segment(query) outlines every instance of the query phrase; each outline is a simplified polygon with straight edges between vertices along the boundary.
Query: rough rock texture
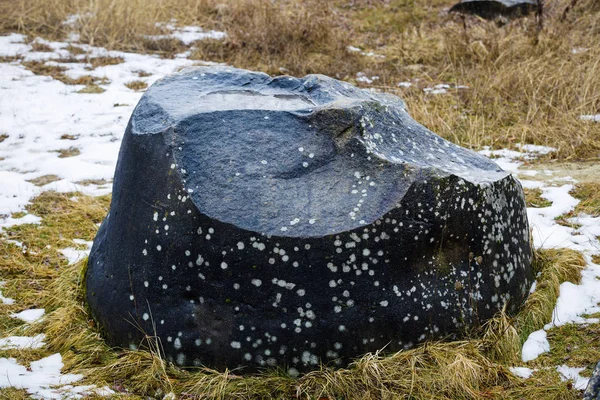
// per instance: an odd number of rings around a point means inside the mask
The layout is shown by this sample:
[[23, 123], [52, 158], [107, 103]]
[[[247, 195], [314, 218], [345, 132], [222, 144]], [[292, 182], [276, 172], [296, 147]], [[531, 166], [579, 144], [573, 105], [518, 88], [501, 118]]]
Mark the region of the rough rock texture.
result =
[[584, 400], [600, 400], [600, 363], [599, 361], [594, 370], [586, 389], [584, 393]]
[[320, 362], [343, 366], [359, 355], [385, 347], [390, 352], [411, 346], [428, 338], [450, 335], [490, 317], [506, 303], [512, 312], [523, 302], [532, 283], [530, 237], [521, 184], [487, 158], [443, 140], [410, 118], [400, 98], [363, 90], [325, 76], [311, 75], [304, 78], [278, 77], [238, 69], [210, 67], [185, 70], [156, 82], [143, 96], [133, 114], [124, 137], [115, 176], [111, 211], [100, 228], [91, 252], [87, 274], [87, 299], [96, 320], [103, 327], [110, 344], [136, 347], [143, 332], [159, 335], [167, 357], [180, 365], [206, 365], [216, 368], [245, 366], [244, 372], [275, 365], [288, 367], [291, 373], [317, 368]]
[[477, 15], [486, 19], [494, 19], [500, 17], [504, 17], [512, 19], [524, 16], [536, 10], [538, 6], [537, 0], [462, 0], [450, 9], [450, 12], [457, 12], [465, 14], [470, 14]]

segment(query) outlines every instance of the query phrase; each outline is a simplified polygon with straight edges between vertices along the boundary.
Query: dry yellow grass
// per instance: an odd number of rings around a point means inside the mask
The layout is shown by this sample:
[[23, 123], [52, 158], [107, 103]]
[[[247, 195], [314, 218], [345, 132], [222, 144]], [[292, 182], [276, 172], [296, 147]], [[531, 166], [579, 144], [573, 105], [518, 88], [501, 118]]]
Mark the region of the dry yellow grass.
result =
[[[599, 113], [600, 107], [600, 42], [596, 39], [600, 28], [600, 7], [595, 0], [580, 0], [563, 21], [562, 15], [570, 0], [546, 0], [544, 27], [540, 32], [532, 16], [503, 26], [467, 17], [465, 29], [461, 18], [445, 13], [454, 0], [373, 0], [320, 2], [316, 0], [291, 1], [245, 0], [0, 0], [0, 32], [19, 31], [34, 37], [63, 38], [71, 29], [80, 34], [81, 42], [116, 49], [157, 53], [170, 56], [186, 47], [176, 40], [149, 40], [144, 36], [165, 33], [156, 23], [176, 19], [179, 24], [191, 24], [227, 31], [226, 40], [197, 42], [193, 57], [206, 60], [227, 62], [235, 66], [261, 70], [273, 74], [303, 75], [307, 73], [322, 73], [353, 82], [358, 72], [380, 77], [374, 83], [379, 89], [399, 94], [405, 99], [414, 117], [440, 135], [468, 147], [495, 146], [511, 146], [518, 142], [550, 145], [559, 149], [553, 157], [561, 159], [597, 159], [600, 155], [600, 124], [581, 120], [579, 115]], [[469, 86], [464, 89], [455, 89], [444, 95], [429, 95], [421, 89], [442, 83]], [[346, 51], [349, 44], [385, 57], [373, 57]], [[67, 17], [76, 13], [82, 17], [72, 26], [61, 24]], [[412, 81], [411, 88], [397, 88], [400, 81]]]
[[560, 292], [560, 284], [564, 282], [579, 283], [581, 279], [581, 272], [587, 264], [581, 253], [573, 250], [561, 249], [549, 249], [535, 253], [534, 270], [538, 273], [536, 290], [528, 298], [523, 308], [515, 320], [515, 325], [519, 331], [523, 343], [530, 333], [541, 328], [552, 320], [552, 314], [555, 304]]
[[527, 207], [541, 208], [551, 206], [552, 202], [542, 197], [542, 190], [538, 188], [532, 189], [524, 188], [525, 198], [526, 203]]
[[[160, 355], [160, 343], [150, 336], [140, 345], [141, 351], [114, 351], [104, 343], [81, 302], [84, 290], [82, 283], [82, 263], [64, 268], [44, 294], [45, 306], [51, 311], [42, 324], [29, 329], [29, 333], [46, 332], [51, 351], [61, 351], [68, 369], [85, 374], [89, 382], [102, 385], [114, 382], [136, 394], [163, 394], [172, 392], [176, 395], [205, 398], [234, 399], [344, 398], [353, 399], [479, 399], [483, 398], [502, 399], [508, 398], [535, 399], [541, 397], [555, 399], [575, 399], [578, 395], [555, 376], [543, 374], [526, 382], [519, 380], [508, 372], [507, 367], [518, 361], [521, 340], [514, 324], [503, 312], [487, 324], [482, 338], [455, 342], [429, 342], [412, 350], [385, 355], [377, 353], [363, 356], [346, 369], [332, 369], [325, 366], [296, 380], [275, 369], [258, 375], [240, 376], [233, 371], [220, 372], [208, 369], [182, 370], [164, 361]], [[565, 276], [554, 277], [554, 263], [539, 266], [552, 279], [565, 279]], [[562, 253], [546, 254], [547, 260], [562, 262]], [[523, 313], [539, 314], [541, 310], [526, 306]]]
[[580, 200], [580, 202], [576, 207], [574, 211], [575, 214], [584, 213], [594, 216], [600, 216], [600, 182], [591, 182], [587, 183], [580, 183], [575, 186], [571, 193], [576, 198]]
[[138, 80], [134, 80], [136, 81], [132, 81], [125, 83], [125, 86], [132, 90], [139, 91], [145, 90], [148, 86], [146, 82]]
[[[91, 239], [96, 230], [96, 224], [105, 213], [108, 203], [108, 198], [96, 199], [76, 194], [59, 194], [48, 192], [34, 200], [27, 210], [43, 218], [40, 225], [21, 225], [7, 229], [8, 236], [24, 243], [29, 250], [25, 253], [16, 246], [0, 241], [0, 266], [3, 280], [7, 281], [2, 294], [15, 298], [16, 304], [0, 311], [0, 333], [18, 332], [29, 335], [45, 332], [48, 347], [31, 352], [5, 353], [0, 356], [15, 356], [22, 364], [56, 352], [61, 352], [65, 366], [64, 372], [83, 373], [86, 378], [81, 384], [107, 385], [117, 390], [128, 390], [132, 398], [160, 397], [171, 392], [180, 398], [235, 399], [409, 399], [413, 400], [430, 399], [452, 400], [459, 399], [548, 399], [565, 400], [578, 398], [577, 391], [570, 389], [553, 371], [541, 371], [526, 382], [509, 373], [508, 368], [517, 362], [523, 326], [520, 322], [524, 315], [536, 314], [536, 323], [544, 323], [552, 304], [539, 307], [528, 304], [520, 314], [511, 318], [501, 313], [486, 325], [481, 336], [468, 340], [449, 342], [428, 342], [414, 349], [392, 354], [380, 353], [364, 355], [346, 369], [323, 368], [295, 379], [278, 370], [270, 370], [257, 375], [240, 376], [234, 371], [216, 371], [208, 369], [182, 370], [164, 361], [160, 354], [160, 342], [148, 335], [138, 351], [110, 348], [103, 340], [84, 304], [84, 261], [68, 266], [57, 250], [74, 244], [70, 238]], [[553, 288], [564, 280], [577, 280], [580, 261], [572, 252], [547, 251], [538, 255], [539, 285], [547, 283]], [[39, 324], [27, 327], [7, 314], [29, 307], [44, 307], [48, 313]], [[0, 394], [20, 396], [21, 391], [5, 391]], [[586, 359], [583, 350], [574, 361]], [[120, 392], [116, 397], [131, 398]], [[567, 343], [557, 349], [568, 348]]]
[[27, 61], [22, 63], [26, 68], [35, 74], [49, 76], [68, 85], [92, 85], [96, 83], [108, 83], [108, 79], [104, 78], [93, 77], [89, 75], [84, 75], [74, 79], [65, 75], [66, 67], [54, 65], [48, 65], [44, 62], [38, 61]]
[[[547, 0], [544, 30], [539, 31], [531, 17], [502, 26], [468, 17], [465, 30], [461, 19], [444, 13], [453, 0], [335, 0], [330, 2], [279, 0], [0, 0], [0, 32], [23, 32], [31, 38], [64, 39], [71, 30], [80, 35], [80, 42], [121, 50], [157, 53], [168, 58], [186, 47], [173, 39], [150, 40], [144, 36], [165, 33], [156, 23], [177, 19], [177, 23], [227, 31], [226, 40], [197, 43], [194, 57], [277, 74], [323, 73], [355, 83], [358, 72], [377, 77], [374, 87], [403, 96], [414, 118], [451, 141], [473, 148], [513, 146], [517, 142], [549, 145], [559, 148], [552, 158], [597, 160], [600, 153], [600, 124], [579, 120], [579, 115], [600, 113], [600, 41], [600, 4], [593, 0], [580, 0], [563, 22], [562, 13], [570, 0]], [[144, 351], [115, 350], [106, 346], [82, 302], [81, 264], [67, 267], [56, 249], [72, 246], [71, 237], [91, 239], [97, 228], [95, 223], [106, 214], [107, 199], [94, 200], [81, 195], [78, 202], [71, 202], [68, 195], [46, 193], [31, 204], [29, 211], [44, 218], [41, 227], [26, 225], [9, 229], [8, 237], [26, 243], [27, 252], [0, 240], [0, 268], [7, 283], [3, 294], [16, 298], [19, 302], [0, 311], [0, 333], [22, 331], [24, 325], [7, 315], [21, 307], [45, 306], [49, 313], [42, 324], [29, 328], [29, 333], [46, 332], [50, 348], [42, 351], [60, 351], [68, 372], [85, 372], [88, 382], [131, 390], [135, 395], [159, 397], [171, 391], [183, 398], [229, 398], [468, 399], [576, 399], [579, 395], [560, 380], [555, 370], [540, 370], [532, 379], [524, 382], [507, 373], [507, 367], [519, 361], [519, 347], [528, 334], [549, 321], [561, 281], [577, 281], [583, 264], [581, 254], [552, 251], [537, 254], [538, 288], [518, 316], [499, 315], [487, 323], [478, 338], [463, 342], [433, 343], [392, 355], [368, 354], [344, 370], [323, 369], [294, 380], [277, 371], [242, 378], [231, 371], [184, 371], [162, 361], [157, 340], [147, 336]], [[539, 365], [556, 365], [569, 349], [565, 337], [581, 333], [576, 326], [549, 333], [553, 350]], [[68, 82], [60, 69], [32, 63], [27, 66], [34, 72]], [[469, 86], [443, 95], [426, 94], [422, 89], [443, 83]], [[596, 214], [595, 186], [579, 190], [578, 196], [591, 198], [580, 206]], [[93, 68], [123, 61], [117, 58], [85, 59]], [[0, 398], [27, 398], [21, 390], [0, 390]], [[349, 44], [385, 57], [368, 56], [346, 50]], [[61, 23], [74, 13], [82, 16], [72, 27]], [[75, 42], [68, 49], [74, 55], [85, 53]], [[411, 81], [410, 88], [398, 88], [400, 81]], [[41, 354], [18, 354], [23, 361]], [[588, 359], [578, 354], [577, 363]], [[541, 201], [534, 192], [531, 201]]]

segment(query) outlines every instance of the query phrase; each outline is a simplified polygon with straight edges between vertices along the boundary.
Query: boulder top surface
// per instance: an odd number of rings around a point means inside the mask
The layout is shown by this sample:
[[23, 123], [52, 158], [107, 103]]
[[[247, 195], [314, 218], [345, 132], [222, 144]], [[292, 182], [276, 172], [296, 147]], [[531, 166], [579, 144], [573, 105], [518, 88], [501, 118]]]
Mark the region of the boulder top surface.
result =
[[308, 75], [302, 79], [286, 76], [271, 77], [267, 74], [226, 67], [194, 67], [161, 79], [149, 88], [134, 111], [130, 123], [132, 135], [141, 139], [145, 135], [168, 135], [176, 162], [170, 167], [179, 174], [190, 197], [203, 214], [241, 228], [269, 235], [292, 237], [314, 237], [348, 231], [372, 223], [397, 205], [414, 182], [430, 179], [445, 179], [453, 176], [477, 185], [491, 184], [508, 176], [494, 162], [481, 155], [443, 139], [416, 122], [410, 117], [402, 100], [395, 96], [358, 88], [348, 83], [321, 75]]

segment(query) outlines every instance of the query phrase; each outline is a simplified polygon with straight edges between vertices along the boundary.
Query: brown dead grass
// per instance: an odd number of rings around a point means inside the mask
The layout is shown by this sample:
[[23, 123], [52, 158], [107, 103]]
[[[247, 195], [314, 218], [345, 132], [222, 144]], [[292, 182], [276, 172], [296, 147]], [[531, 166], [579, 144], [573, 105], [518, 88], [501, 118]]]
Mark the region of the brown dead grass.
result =
[[[148, 336], [137, 351], [111, 349], [105, 344], [82, 303], [84, 292], [82, 281], [85, 265], [81, 263], [63, 268], [58, 277], [52, 281], [44, 296], [44, 305], [50, 312], [42, 323], [29, 329], [28, 333], [46, 332], [50, 350], [62, 353], [67, 370], [86, 374], [87, 383], [118, 386], [138, 395], [174, 393], [182, 398], [253, 399], [329, 398], [362, 399], [483, 399], [577, 399], [578, 393], [560, 380], [556, 374], [543, 372], [524, 382], [510, 374], [506, 366], [517, 360], [520, 346], [519, 336], [512, 322], [503, 313], [486, 326], [486, 332], [482, 339], [450, 342], [428, 342], [412, 350], [385, 355], [378, 353], [364, 355], [346, 369], [334, 369], [325, 366], [298, 379], [291, 378], [281, 371], [273, 370], [256, 375], [240, 376], [233, 371], [220, 372], [208, 369], [182, 370], [162, 360], [156, 339]], [[550, 274], [562, 268], [555, 268], [550, 264], [538, 266]], [[507, 332], [511, 332], [517, 346], [508, 346]], [[556, 256], [559, 262], [562, 254], [546, 253], [549, 260]], [[498, 338], [505, 338], [504, 343], [498, 343]], [[524, 312], [538, 312], [534, 308]], [[558, 279], [568, 279], [566, 274]]]
[[24, 389], [7, 388], [3, 388], [1, 389], [0, 390], [0, 399], [5, 400], [26, 400], [30, 399], [30, 397]]
[[[542, 399], [568, 400], [578, 398], [579, 393], [560, 380], [554, 370], [541, 370], [533, 378], [523, 381], [510, 374], [508, 369], [518, 357], [521, 332], [518, 323], [521, 314], [540, 313], [540, 309], [526, 305], [522, 313], [512, 319], [502, 313], [487, 324], [482, 338], [451, 342], [428, 342], [414, 349], [391, 354], [374, 353], [362, 356], [346, 369], [323, 368], [295, 379], [276, 369], [256, 375], [241, 376], [232, 371], [216, 371], [208, 369], [182, 370], [162, 360], [156, 339], [148, 336], [138, 351], [109, 348], [84, 306], [84, 281], [85, 261], [69, 266], [56, 250], [73, 245], [72, 238], [91, 239], [97, 230], [97, 224], [106, 213], [109, 199], [47, 192], [32, 201], [27, 211], [43, 218], [40, 225], [22, 225], [8, 228], [6, 233], [9, 238], [23, 242], [27, 251], [0, 240], [0, 268], [5, 285], [2, 294], [15, 298], [16, 304], [0, 311], [0, 329], [4, 332], [14, 330], [30, 335], [44, 332], [47, 336], [47, 348], [21, 354], [9, 353], [23, 363], [57, 352], [61, 353], [65, 365], [64, 372], [83, 373], [86, 379], [79, 384], [107, 385], [116, 390], [127, 391], [136, 398], [155, 397], [162, 398], [172, 391], [180, 399], [212, 398], [219, 399], [412, 399], [416, 400], [435, 399], [445, 400], [468, 399]], [[538, 255], [536, 267], [539, 283], [548, 282], [553, 286], [565, 280], [577, 281], [578, 270], [576, 257], [568, 251], [544, 251]], [[38, 324], [28, 327], [8, 317], [8, 313], [30, 307], [44, 307], [48, 315]], [[566, 340], [551, 357], [561, 357], [573, 346], [574, 340]], [[587, 356], [582, 348], [573, 353], [573, 363], [591, 359], [595, 353]], [[3, 392], [20, 399], [20, 392], [12, 390]], [[579, 339], [589, 332], [578, 332]], [[562, 336], [558, 330], [554, 336]]]
[[65, 50], [69, 51], [72, 55], [81, 55], [86, 53], [86, 51], [80, 47], [79, 46], [75, 46], [71, 44], [69, 44], [66, 48], [65, 46]]
[[44, 175], [30, 180], [27, 182], [30, 182], [37, 186], [43, 186], [50, 183], [60, 180], [60, 179], [61, 178], [56, 175], [51, 174], [49, 175]]
[[86, 94], [97, 94], [105, 92], [105, 89], [95, 84], [90, 84], [77, 91], [77, 93]]
[[76, 182], [76, 183], [84, 186], [95, 185], [105, 185], [109, 183], [110, 182], [104, 179], [87, 179], [85, 180], [84, 180]]
[[86, 62], [91, 64], [91, 68], [94, 69], [98, 67], [112, 65], [116, 65], [124, 62], [124, 59], [121, 57], [101, 56], [97, 56], [99, 57], [94, 57], [86, 58], [85, 61]]
[[600, 182], [587, 182], [585, 183], [577, 183], [571, 193], [574, 197], [580, 200], [580, 202], [576, 207], [574, 211], [575, 214], [584, 213], [594, 216], [600, 216]]
[[136, 81], [132, 81], [125, 83], [125, 86], [132, 90], [136, 91], [140, 91], [145, 90], [148, 86], [146, 82], [138, 80], [134, 80]]
[[[288, 73], [294, 75], [321, 73], [354, 82], [357, 72], [380, 77], [371, 86], [403, 96], [416, 119], [440, 135], [464, 146], [478, 148], [482, 146], [509, 147], [518, 142], [551, 145], [559, 150], [550, 157], [561, 159], [597, 159], [600, 154], [600, 124], [580, 120], [579, 115], [599, 113], [600, 107], [600, 76], [597, 72], [600, 61], [600, 3], [593, 0], [580, 0], [563, 21], [562, 13], [571, 0], [547, 0], [544, 27], [540, 32], [533, 17], [521, 19], [503, 26], [467, 17], [465, 26], [459, 17], [445, 13], [454, 0], [374, 0], [370, 1], [264, 0], [61, 0], [0, 0], [0, 32], [18, 31], [48, 38], [63, 38], [71, 29], [80, 34], [82, 42], [114, 49], [159, 53], [169, 57], [185, 48], [176, 40], [153, 41], [145, 36], [167, 33], [155, 22], [166, 22], [174, 18], [181, 24], [196, 24], [208, 29], [219, 29], [228, 32], [226, 40], [198, 42], [193, 56], [199, 59], [225, 62], [238, 67], [261, 70], [273, 74]], [[422, 89], [442, 83], [469, 86], [443, 95], [425, 94]], [[385, 57], [367, 56], [346, 51], [349, 44]], [[71, 27], [62, 24], [66, 17], [75, 13], [84, 16]], [[411, 88], [397, 88], [397, 82], [411, 81]]]
[[35, 41], [30, 44], [32, 48], [32, 51], [37, 52], [51, 52], [54, 50], [49, 45], [39, 42]]
[[95, 77], [88, 75], [81, 76], [77, 78], [71, 78], [63, 73], [68, 69], [63, 66], [48, 64], [42, 61], [26, 61], [21, 63], [30, 71], [37, 75], [49, 76], [68, 85], [91, 85], [97, 83], [108, 83], [108, 79], [104, 78]]
[[542, 193], [541, 189], [532, 189], [524, 188], [525, 198], [526, 203], [527, 207], [541, 208], [551, 206], [552, 202], [542, 197]]
[[[518, 142], [552, 145], [559, 151], [551, 157], [562, 159], [597, 159], [600, 152], [600, 125], [579, 120], [581, 114], [596, 114], [600, 109], [600, 41], [600, 5], [592, 0], [581, 0], [564, 22], [559, 18], [569, 0], [548, 0], [544, 29], [540, 33], [531, 17], [502, 26], [469, 18], [464, 30], [462, 21], [443, 12], [454, 1], [436, 0], [277, 1], [259, 0], [0, 0], [0, 32], [17, 31], [50, 39], [62, 39], [72, 29], [81, 36], [81, 42], [120, 50], [153, 52], [169, 57], [185, 48], [178, 40], [152, 40], [143, 36], [165, 33], [156, 23], [176, 18], [181, 25], [193, 24], [227, 31], [228, 39], [198, 43], [194, 57], [277, 74], [323, 73], [355, 83], [358, 72], [377, 77], [375, 88], [403, 96], [415, 118], [439, 134], [467, 147], [511, 146]], [[512, 319], [502, 314], [488, 323], [482, 338], [465, 342], [429, 343], [416, 349], [383, 357], [379, 354], [366, 355], [346, 370], [323, 369], [294, 380], [277, 372], [242, 378], [228, 371], [182, 371], [162, 361], [152, 338], [148, 338], [148, 352], [116, 351], [106, 346], [82, 304], [81, 265], [67, 267], [56, 249], [71, 246], [70, 237], [92, 238], [97, 222], [106, 212], [106, 201], [98, 204], [82, 196], [77, 203], [62, 195], [45, 194], [31, 205], [29, 211], [44, 218], [42, 226], [11, 227], [7, 237], [26, 243], [25, 251], [0, 241], [0, 268], [6, 280], [5, 295], [16, 297], [20, 306], [34, 306], [42, 295], [49, 313], [44, 328], [52, 351], [62, 352], [68, 370], [85, 372], [91, 382], [129, 389], [144, 395], [160, 396], [171, 390], [183, 398], [269, 398], [460, 399], [464, 398], [573, 399], [579, 395], [560, 380], [555, 370], [542, 370], [524, 383], [508, 374], [505, 367], [518, 360], [518, 347], [527, 335], [549, 321], [561, 281], [577, 282], [583, 262], [580, 254], [568, 252], [544, 252], [537, 254], [538, 290], [529, 298], [522, 313]], [[33, 72], [65, 80], [64, 70], [41, 63], [27, 65]], [[426, 94], [422, 89], [442, 83], [469, 86], [443, 95]], [[118, 59], [86, 59], [95, 68], [123, 61]], [[74, 12], [84, 16], [71, 28], [61, 23]], [[12, 319], [0, 318], [0, 329], [21, 329]], [[349, 44], [385, 58], [347, 52]], [[568, 342], [550, 357], [563, 357], [570, 352]], [[565, 328], [549, 335], [551, 340], [573, 334]], [[411, 88], [398, 88], [399, 81], [411, 81]], [[542, 355], [541, 364], [555, 365], [558, 359], [545, 360]], [[0, 391], [20, 398], [20, 391]], [[598, 189], [593, 187], [587, 196], [591, 199]], [[577, 363], [590, 359], [578, 354]], [[15, 57], [1, 62], [19, 61]]]
[[[80, 150], [76, 147], [69, 147], [69, 148], [57, 150], [53, 151], [59, 154], [58, 157], [61, 158], [67, 158], [77, 156], [80, 154]], [[90, 92], [86, 92], [78, 91], [81, 93], [88, 93]]]
[[340, 10], [334, 7], [331, 2], [305, 1], [293, 1], [273, 2], [266, 0], [242, 0], [236, 2], [230, 1], [218, 11], [219, 26], [227, 32], [228, 36], [224, 41], [203, 41], [198, 43], [193, 58], [215, 60], [245, 68], [259, 69], [272, 74], [282, 74], [303, 75], [311, 73], [320, 73], [343, 79], [348, 79], [356, 74], [364, 63], [363, 57], [347, 51], [347, 46], [351, 44], [350, 39], [354, 33], [351, 26], [342, 15]]

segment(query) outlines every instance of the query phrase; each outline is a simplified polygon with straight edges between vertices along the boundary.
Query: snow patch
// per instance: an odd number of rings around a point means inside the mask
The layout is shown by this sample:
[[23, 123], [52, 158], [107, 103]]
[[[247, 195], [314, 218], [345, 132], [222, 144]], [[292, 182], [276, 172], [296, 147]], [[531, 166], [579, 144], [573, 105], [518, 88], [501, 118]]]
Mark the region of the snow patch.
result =
[[45, 345], [44, 341], [46, 336], [44, 334], [40, 334], [33, 337], [19, 336], [12, 336], [5, 338], [0, 338], [0, 350], [19, 349], [39, 349]]
[[4, 219], [0, 219], [0, 232], [2, 232], [3, 228], [26, 224], [40, 224], [41, 218], [32, 214], [28, 214], [20, 218], [8, 217]]
[[463, 89], [467, 89], [470, 87], [463, 85], [438, 84], [432, 87], [427, 87], [422, 90], [427, 94], [435, 95], [440, 94], [445, 94], [449, 92], [447, 91], [454, 89], [454, 90]]
[[581, 115], [579, 118], [584, 121], [599, 122], [600, 122], [600, 114], [596, 114], [594, 115]]
[[347, 46], [347, 51], [351, 53], [359, 53], [364, 56], [376, 58], [380, 58], [382, 59], [386, 57], [383, 55], [377, 54], [371, 51], [370, 52], [366, 52], [357, 47], [353, 46]]
[[56, 386], [69, 384], [82, 379], [83, 375], [69, 374], [61, 374], [61, 370], [63, 366], [61, 354], [55, 354], [31, 363], [29, 369], [21, 365], [13, 358], [0, 358], [0, 387], [12, 387], [25, 390], [36, 399], [50, 399], [81, 398], [82, 396], [71, 386], [61, 388]]
[[85, 250], [81, 250], [70, 247], [63, 249], [60, 250], [60, 253], [64, 255], [67, 259], [69, 265], [71, 265], [83, 259], [89, 255], [90, 251], [89, 249]]
[[586, 369], [585, 367], [579, 368], [569, 367], [565, 365], [557, 366], [557, 371], [560, 373], [562, 382], [569, 380], [573, 381], [573, 385], [575, 389], [580, 390], [585, 390], [589, 382], [590, 378], [580, 377], [579, 373]]
[[32, 323], [37, 321], [41, 319], [45, 313], [45, 309], [30, 309], [17, 313], [11, 314], [11, 317], [16, 318], [28, 323]]
[[379, 80], [379, 77], [377, 76], [368, 77], [364, 72], [358, 72], [356, 75], [356, 81], [359, 82], [369, 84], [373, 84], [374, 81]]
[[213, 30], [205, 31], [201, 28], [196, 26], [188, 26], [178, 27], [171, 23], [167, 24], [161, 23], [157, 23], [157, 26], [171, 33], [160, 35], [147, 35], [146, 38], [153, 40], [157, 40], [173, 38], [180, 40], [184, 45], [188, 46], [196, 41], [209, 39], [218, 40], [224, 39], [227, 35], [225, 32], [217, 31]]
[[546, 352], [550, 351], [550, 345], [547, 339], [547, 333], [542, 329], [531, 333], [526, 341], [523, 346], [522, 351], [522, 361], [525, 362], [536, 359], [540, 355]]
[[534, 371], [535, 370], [525, 367], [510, 367], [509, 370], [515, 375], [524, 379], [527, 379], [531, 377]]

